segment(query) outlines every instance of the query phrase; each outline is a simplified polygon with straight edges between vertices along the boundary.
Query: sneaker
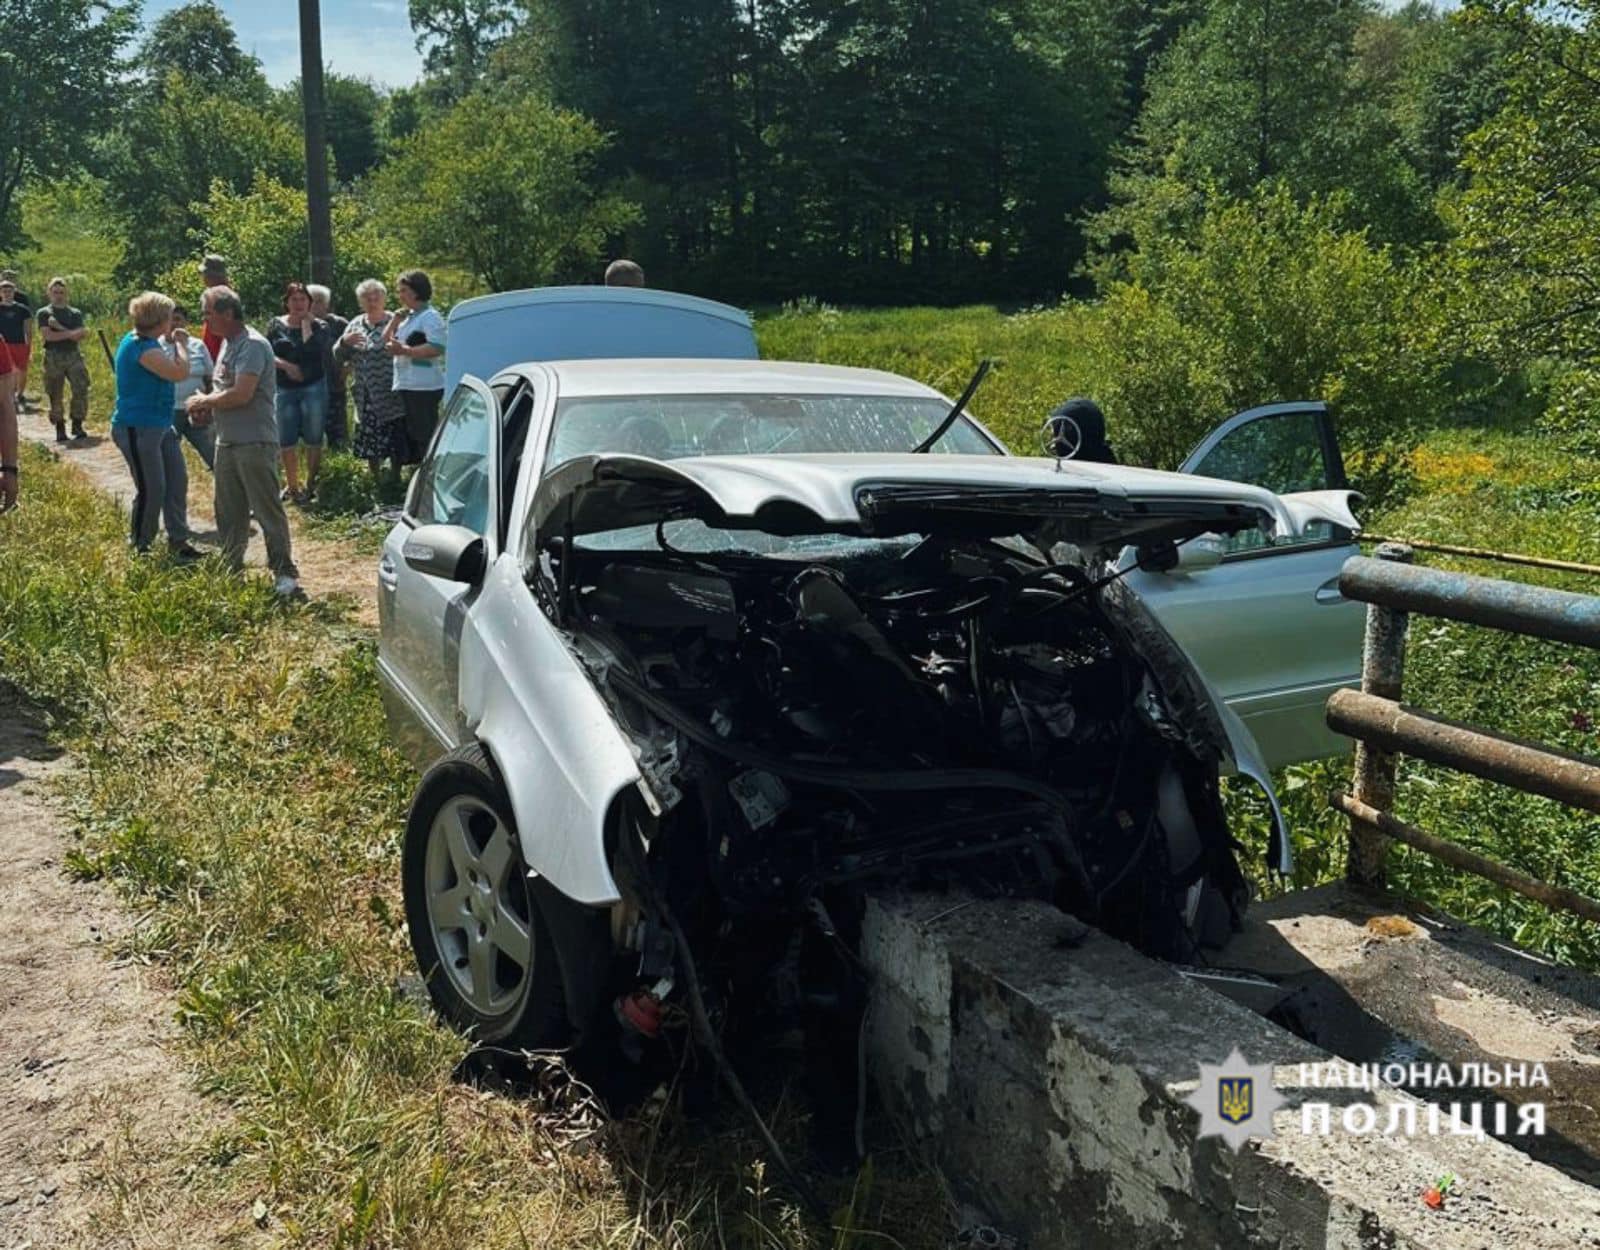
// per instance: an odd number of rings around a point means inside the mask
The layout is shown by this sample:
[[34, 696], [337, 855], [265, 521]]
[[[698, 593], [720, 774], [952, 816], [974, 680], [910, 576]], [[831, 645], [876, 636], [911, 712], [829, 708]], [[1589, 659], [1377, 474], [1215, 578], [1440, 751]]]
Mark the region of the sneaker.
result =
[[87, 430], [81, 425], [73, 425], [71, 437], [73, 441], [79, 441], [86, 440], [89, 436]]
[[58, 444], [65, 444], [69, 441], [64, 423], [54, 423], [55, 435], [55, 442]]
[[300, 594], [300, 587], [297, 578], [286, 576], [279, 576], [274, 582], [274, 593], [279, 596], [287, 598], [294, 597]]
[[186, 541], [181, 545], [169, 550], [170, 558], [180, 564], [190, 564], [203, 558], [203, 553]]

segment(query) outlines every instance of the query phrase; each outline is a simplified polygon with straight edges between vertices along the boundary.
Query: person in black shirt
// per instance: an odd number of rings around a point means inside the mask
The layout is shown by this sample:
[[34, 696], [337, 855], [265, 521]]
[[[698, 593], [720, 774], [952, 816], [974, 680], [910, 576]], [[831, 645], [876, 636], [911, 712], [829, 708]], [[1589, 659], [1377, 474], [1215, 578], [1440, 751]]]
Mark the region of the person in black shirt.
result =
[[13, 374], [8, 353], [0, 353], [0, 514], [16, 505], [18, 497], [18, 474], [19, 433], [12, 392]]
[[81, 439], [87, 436], [84, 422], [87, 414], [89, 393], [89, 375], [79, 344], [88, 333], [83, 313], [68, 303], [68, 288], [64, 279], [56, 277], [48, 285], [49, 304], [39, 310], [36, 318], [39, 334], [44, 342], [44, 384], [58, 443], [67, 441], [62, 401], [65, 387], [70, 383], [72, 439]]
[[[312, 315], [310, 295], [302, 282], [286, 283], [282, 315], [269, 323], [266, 336], [276, 358], [277, 377], [276, 410], [281, 455], [286, 483], [281, 497], [301, 504], [313, 499], [324, 437], [328, 402], [327, 380], [324, 363], [327, 347], [327, 327]], [[303, 441], [306, 483], [303, 491], [295, 447]]]
[[17, 270], [13, 269], [0, 270], [0, 281], [9, 281], [16, 285], [15, 299], [18, 303], [28, 307], [31, 313], [34, 306], [34, 300], [20, 287], [20, 276]]
[[349, 321], [331, 311], [331, 292], [327, 287], [317, 284], [309, 284], [307, 290], [312, 300], [312, 315], [324, 323], [327, 329], [326, 341], [329, 347], [324, 362], [324, 371], [328, 381], [328, 411], [326, 424], [327, 444], [330, 449], [344, 449], [348, 439], [348, 398], [346, 366], [334, 354], [333, 349], [349, 327]]
[[17, 298], [15, 277], [0, 277], [0, 346], [7, 352], [15, 375], [13, 391], [18, 411], [23, 411], [23, 393], [32, 344], [33, 324], [31, 308]]

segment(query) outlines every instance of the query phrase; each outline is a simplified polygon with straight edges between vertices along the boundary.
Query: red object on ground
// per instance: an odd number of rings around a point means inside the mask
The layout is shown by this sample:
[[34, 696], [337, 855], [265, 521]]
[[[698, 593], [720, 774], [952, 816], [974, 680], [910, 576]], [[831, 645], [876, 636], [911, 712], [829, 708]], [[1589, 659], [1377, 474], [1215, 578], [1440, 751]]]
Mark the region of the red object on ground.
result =
[[1444, 1192], [1437, 1187], [1431, 1186], [1422, 1192], [1422, 1201], [1431, 1209], [1437, 1210], [1441, 1209], [1444, 1203]]

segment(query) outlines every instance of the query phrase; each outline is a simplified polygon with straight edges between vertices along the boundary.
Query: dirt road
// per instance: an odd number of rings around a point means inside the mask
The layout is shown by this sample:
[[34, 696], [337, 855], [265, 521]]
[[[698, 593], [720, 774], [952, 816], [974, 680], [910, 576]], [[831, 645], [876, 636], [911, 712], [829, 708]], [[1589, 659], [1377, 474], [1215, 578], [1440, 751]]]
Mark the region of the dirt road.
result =
[[76, 843], [52, 793], [52, 781], [71, 763], [48, 743], [38, 716], [9, 689], [0, 685], [0, 847], [4, 847], [0, 907], [0, 1250], [66, 1250], [73, 1247], [211, 1247], [231, 1243], [226, 1227], [244, 1213], [207, 1210], [198, 1196], [175, 1207], [166, 1200], [180, 1187], [162, 1184], [163, 1205], [153, 1208], [142, 1199], [139, 1182], [185, 1168], [175, 1143], [222, 1114], [199, 1095], [175, 1054], [174, 1000], [154, 969], [110, 957], [135, 921], [105, 885], [73, 882], [63, 870], [63, 859]]

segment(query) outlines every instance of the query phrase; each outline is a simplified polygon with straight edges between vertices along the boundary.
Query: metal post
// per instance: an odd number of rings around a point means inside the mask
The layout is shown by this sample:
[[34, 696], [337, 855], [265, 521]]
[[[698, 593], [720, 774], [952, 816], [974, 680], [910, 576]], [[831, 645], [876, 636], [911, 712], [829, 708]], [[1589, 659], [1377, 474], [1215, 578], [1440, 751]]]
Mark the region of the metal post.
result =
[[[1368, 608], [1363, 655], [1362, 692], [1397, 702], [1401, 699], [1409, 613], [1371, 603]], [[1353, 797], [1370, 808], [1388, 813], [1394, 806], [1397, 763], [1396, 754], [1358, 741], [1355, 749]], [[1389, 839], [1374, 825], [1352, 815], [1346, 877], [1353, 884], [1380, 889], [1386, 886], [1386, 861]], [[1378, 559], [1410, 564], [1413, 560], [1413, 549], [1403, 544], [1382, 544], [1373, 554]]]
[[334, 260], [326, 138], [326, 116], [322, 58], [319, 0], [299, 0], [300, 37], [302, 70], [301, 83], [304, 111], [305, 154], [311, 277], [314, 282], [332, 287]]

